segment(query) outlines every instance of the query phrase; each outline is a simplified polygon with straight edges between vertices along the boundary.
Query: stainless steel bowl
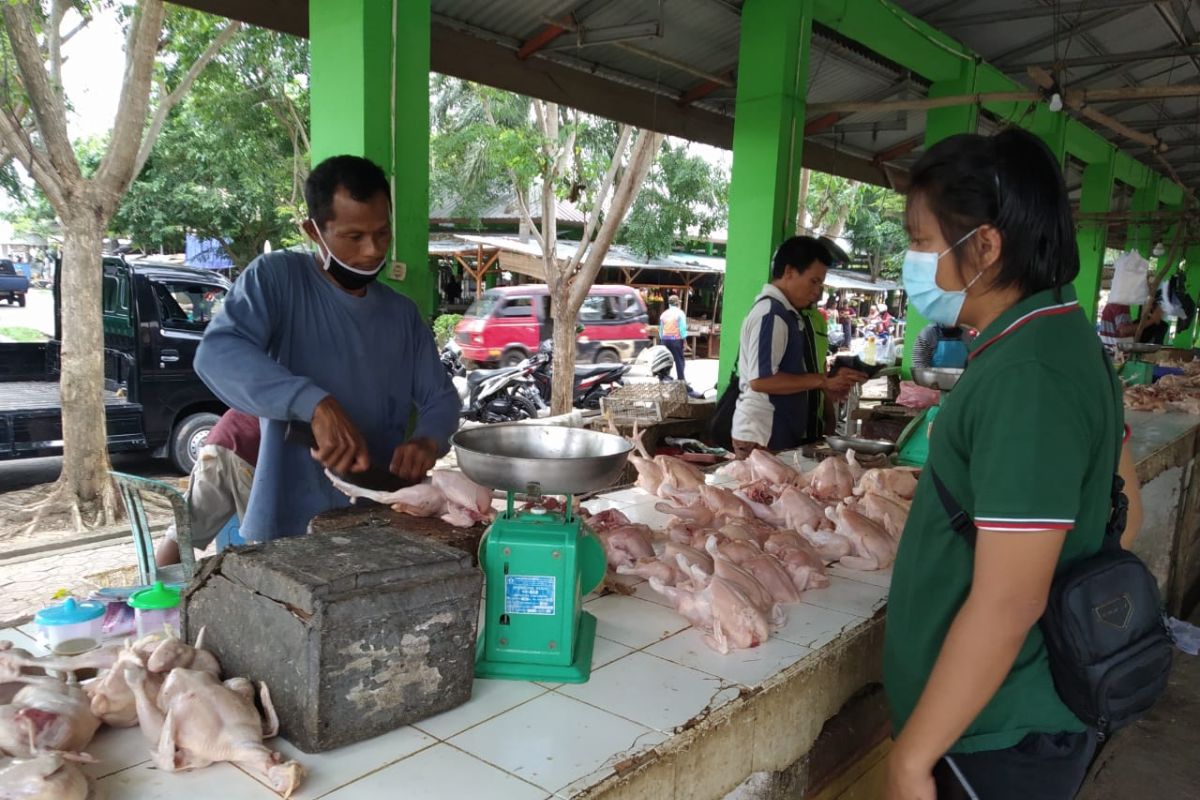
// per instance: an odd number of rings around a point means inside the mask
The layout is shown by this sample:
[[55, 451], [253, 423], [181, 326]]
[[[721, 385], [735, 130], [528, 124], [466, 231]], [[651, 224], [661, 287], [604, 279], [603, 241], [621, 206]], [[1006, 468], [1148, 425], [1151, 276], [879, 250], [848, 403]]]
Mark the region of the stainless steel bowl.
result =
[[576, 494], [610, 486], [621, 474], [634, 445], [629, 440], [612, 434], [567, 427], [499, 424], [458, 431], [450, 440], [456, 450], [458, 466], [469, 478], [483, 486], [509, 491], [527, 492], [532, 484], [537, 484], [543, 494]]
[[913, 381], [920, 386], [945, 392], [951, 390], [963, 374], [964, 370], [956, 368], [912, 368]]
[[851, 449], [864, 455], [889, 454], [895, 450], [895, 442], [879, 439], [865, 439], [853, 437], [835, 436], [826, 436], [825, 440], [835, 451], [843, 453]]

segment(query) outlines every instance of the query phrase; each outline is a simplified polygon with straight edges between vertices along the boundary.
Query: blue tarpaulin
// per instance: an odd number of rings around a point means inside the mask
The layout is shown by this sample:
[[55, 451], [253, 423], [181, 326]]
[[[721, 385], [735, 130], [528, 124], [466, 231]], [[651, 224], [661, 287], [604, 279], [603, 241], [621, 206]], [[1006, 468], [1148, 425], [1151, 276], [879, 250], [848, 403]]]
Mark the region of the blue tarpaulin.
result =
[[185, 243], [185, 263], [190, 266], [211, 269], [229, 269], [235, 265], [225, 252], [220, 241], [213, 239], [202, 240], [192, 234], [188, 234]]

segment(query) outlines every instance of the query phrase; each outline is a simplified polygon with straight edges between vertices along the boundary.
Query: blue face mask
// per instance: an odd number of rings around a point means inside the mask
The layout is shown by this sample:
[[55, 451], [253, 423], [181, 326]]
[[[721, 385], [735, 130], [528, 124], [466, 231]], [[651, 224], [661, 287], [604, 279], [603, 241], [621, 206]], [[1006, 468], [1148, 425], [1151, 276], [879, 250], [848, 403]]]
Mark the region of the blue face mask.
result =
[[943, 252], [939, 253], [908, 250], [905, 256], [902, 269], [902, 281], [910, 303], [921, 315], [931, 322], [951, 327], [956, 326], [969, 288], [981, 277], [982, 271], [974, 277], [962, 291], [947, 291], [938, 286], [936, 278], [940, 259], [976, 233], [978, 227], [965, 235]]

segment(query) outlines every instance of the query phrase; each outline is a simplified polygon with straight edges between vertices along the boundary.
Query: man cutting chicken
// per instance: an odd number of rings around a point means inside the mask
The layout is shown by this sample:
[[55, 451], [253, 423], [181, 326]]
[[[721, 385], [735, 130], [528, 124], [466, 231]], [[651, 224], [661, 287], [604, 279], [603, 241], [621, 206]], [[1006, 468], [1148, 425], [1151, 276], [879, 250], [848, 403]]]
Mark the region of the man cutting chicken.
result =
[[[221, 312], [208, 327], [195, 359], [196, 372], [226, 404], [262, 418], [262, 437], [254, 483], [240, 532], [247, 541], [258, 542], [303, 534], [315, 514], [348, 505], [348, 498], [331, 485], [323, 470], [352, 474], [378, 464], [406, 481], [419, 481], [445, 452], [458, 422], [458, 398], [439, 358], [430, 329], [412, 301], [375, 281], [385, 264], [392, 240], [390, 190], [384, 171], [367, 159], [338, 155], [315, 166], [305, 184], [305, 197], [310, 216], [301, 227], [317, 249], [315, 253], [279, 251], [257, 257], [237, 281]], [[285, 439], [289, 423], [310, 423], [316, 446], [311, 451], [304, 443]], [[411, 436], [407, 435], [412, 415], [417, 418]]]

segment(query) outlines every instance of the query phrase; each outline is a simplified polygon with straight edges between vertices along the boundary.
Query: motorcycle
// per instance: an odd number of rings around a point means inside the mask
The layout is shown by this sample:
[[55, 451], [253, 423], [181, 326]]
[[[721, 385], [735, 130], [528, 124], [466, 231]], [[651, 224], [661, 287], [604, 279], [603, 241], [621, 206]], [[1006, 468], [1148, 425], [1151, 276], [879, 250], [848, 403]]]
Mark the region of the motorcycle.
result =
[[532, 359], [527, 359], [516, 366], [489, 370], [478, 369], [467, 373], [466, 382], [468, 391], [461, 417], [468, 420], [484, 423], [513, 422], [538, 417], [540, 409], [545, 408], [532, 375], [536, 366]]
[[[576, 365], [574, 373], [572, 405], [576, 408], [596, 410], [600, 409], [600, 400], [609, 394], [614, 387], [623, 385], [623, 378], [630, 370], [630, 366], [620, 363], [614, 364]], [[545, 340], [540, 345], [537, 352], [527, 360], [535, 366], [531, 375], [542, 403], [548, 407], [551, 401], [553, 345], [551, 340]]]
[[461, 355], [461, 350], [452, 338], [441, 350], [440, 357], [442, 364], [455, 387], [459, 398], [460, 409], [465, 409], [470, 393], [467, 377], [467, 372], [462, 362]]

